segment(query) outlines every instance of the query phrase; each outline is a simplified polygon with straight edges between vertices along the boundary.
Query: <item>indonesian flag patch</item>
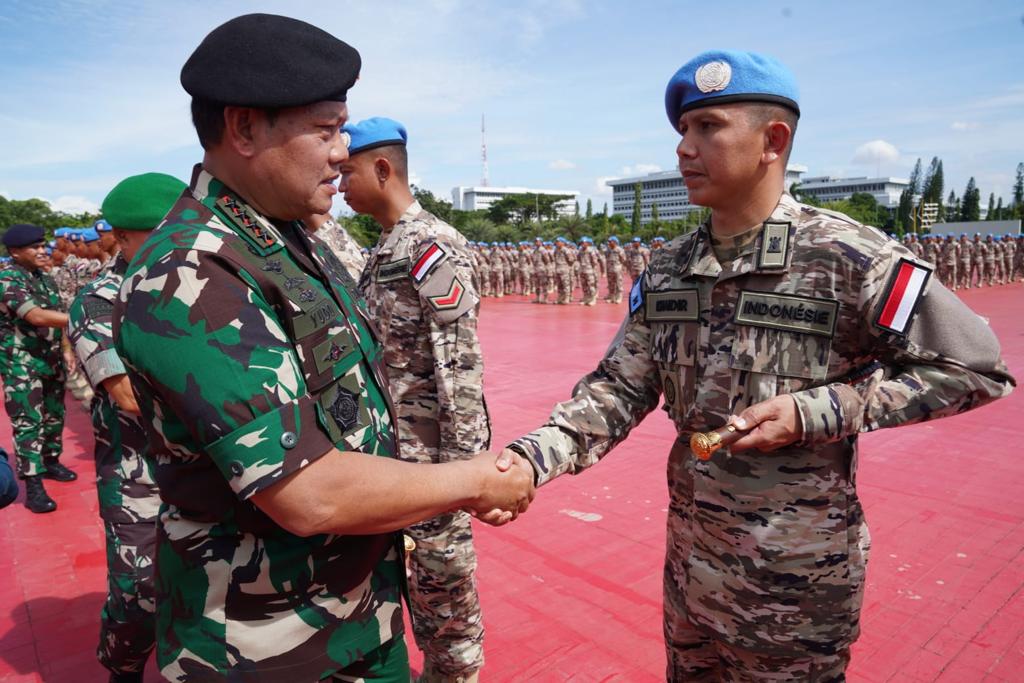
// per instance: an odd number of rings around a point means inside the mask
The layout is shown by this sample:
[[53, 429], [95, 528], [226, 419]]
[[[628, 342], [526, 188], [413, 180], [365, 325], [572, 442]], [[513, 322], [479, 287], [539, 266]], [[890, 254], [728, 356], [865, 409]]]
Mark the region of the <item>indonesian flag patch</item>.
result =
[[411, 275], [414, 281], [418, 284], [422, 283], [432, 270], [447, 257], [446, 252], [437, 244], [435, 243], [430, 245], [427, 249], [414, 265], [411, 271]]
[[465, 288], [456, 276], [452, 282], [446, 293], [440, 295], [427, 297], [429, 301], [434, 308], [440, 311], [450, 310], [459, 307], [462, 300]]
[[932, 270], [923, 264], [904, 258], [897, 264], [883, 297], [875, 323], [879, 328], [905, 336], [921, 299]]

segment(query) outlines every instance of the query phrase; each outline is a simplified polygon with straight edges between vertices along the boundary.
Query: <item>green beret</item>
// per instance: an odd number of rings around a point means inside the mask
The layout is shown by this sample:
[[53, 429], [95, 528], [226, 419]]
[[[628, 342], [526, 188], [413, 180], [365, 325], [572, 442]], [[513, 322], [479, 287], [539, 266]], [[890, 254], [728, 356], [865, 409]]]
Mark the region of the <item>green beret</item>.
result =
[[106, 220], [116, 229], [146, 231], [154, 229], [162, 220], [178, 199], [186, 186], [184, 182], [166, 174], [156, 173], [146, 173], [127, 178], [114, 187], [108, 194], [102, 204], [101, 211]]

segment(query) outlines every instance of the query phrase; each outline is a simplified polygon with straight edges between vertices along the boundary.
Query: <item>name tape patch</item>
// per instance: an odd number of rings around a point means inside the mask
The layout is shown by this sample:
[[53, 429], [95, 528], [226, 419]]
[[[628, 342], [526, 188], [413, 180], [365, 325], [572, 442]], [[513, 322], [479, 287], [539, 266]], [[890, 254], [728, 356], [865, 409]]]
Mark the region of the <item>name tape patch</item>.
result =
[[932, 271], [927, 266], [904, 258], [899, 261], [888, 284], [876, 317], [876, 326], [899, 335], [906, 336]]
[[829, 299], [815, 299], [801, 296], [743, 290], [740, 294], [734, 318], [735, 322], [754, 326], [806, 333], [829, 337], [834, 335], [839, 307], [838, 301]]
[[406, 258], [401, 259], [382, 264], [378, 269], [376, 280], [379, 284], [398, 280], [406, 276], [410, 271], [410, 260]]
[[646, 302], [645, 317], [647, 321], [697, 321], [699, 317], [699, 297], [696, 289], [678, 290], [651, 292], [646, 292]]

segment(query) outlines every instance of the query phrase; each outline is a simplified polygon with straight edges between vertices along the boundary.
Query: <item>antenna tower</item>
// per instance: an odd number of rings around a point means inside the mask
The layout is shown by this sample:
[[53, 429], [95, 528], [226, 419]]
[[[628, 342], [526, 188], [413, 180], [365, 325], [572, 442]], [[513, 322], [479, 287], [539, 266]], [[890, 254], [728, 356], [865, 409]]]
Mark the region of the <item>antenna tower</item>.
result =
[[482, 169], [482, 176], [481, 185], [485, 187], [489, 186], [487, 153], [485, 135], [485, 119], [483, 113], [481, 116], [481, 147]]

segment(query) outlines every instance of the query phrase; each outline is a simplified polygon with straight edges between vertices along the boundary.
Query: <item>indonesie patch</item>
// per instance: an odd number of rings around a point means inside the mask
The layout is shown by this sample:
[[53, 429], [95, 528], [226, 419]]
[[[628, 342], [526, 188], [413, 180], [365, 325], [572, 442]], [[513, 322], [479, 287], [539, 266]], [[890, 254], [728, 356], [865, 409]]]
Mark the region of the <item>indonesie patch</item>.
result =
[[423, 254], [416, 262], [412, 268], [411, 273], [412, 278], [417, 284], [421, 284], [433, 270], [433, 269], [447, 258], [447, 253], [436, 243], [432, 243]]
[[932, 271], [932, 269], [920, 263], [904, 258], [899, 261], [893, 272], [882, 299], [875, 322], [877, 327], [902, 336], [906, 335], [919, 304]]
[[742, 290], [740, 294], [734, 316], [734, 322], [760, 327], [832, 337], [836, 327], [839, 302], [831, 299], [820, 299], [779, 293]]

